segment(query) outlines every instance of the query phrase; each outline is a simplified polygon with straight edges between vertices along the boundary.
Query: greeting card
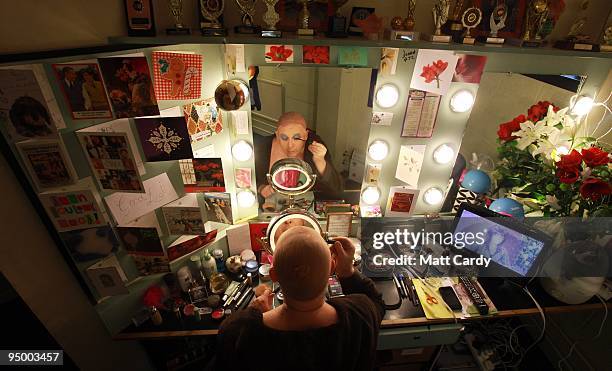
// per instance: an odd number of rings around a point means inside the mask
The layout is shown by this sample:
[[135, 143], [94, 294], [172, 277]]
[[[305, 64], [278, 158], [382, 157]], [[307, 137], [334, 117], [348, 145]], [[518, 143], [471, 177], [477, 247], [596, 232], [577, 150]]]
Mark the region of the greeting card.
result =
[[155, 84], [155, 94], [158, 100], [171, 100], [194, 99], [200, 98], [201, 88], [202, 62], [202, 56], [194, 53], [187, 53], [163, 51], [154, 51], [152, 54], [152, 60]]
[[393, 116], [393, 112], [373, 112], [372, 114], [371, 125], [388, 126], [390, 126], [392, 121]]
[[162, 207], [162, 211], [168, 230], [170, 234], [179, 235], [188, 234], [186, 235], [205, 234], [205, 229], [200, 207], [199, 206], [196, 194], [187, 194], [187, 195]]
[[414, 188], [417, 188], [425, 151], [426, 145], [403, 145], [400, 149], [399, 157], [397, 163], [397, 168], [395, 176], [398, 179], [408, 184]]
[[265, 59], [266, 63], [294, 63], [294, 47], [291, 45], [265, 45]]
[[53, 98], [49, 99], [39, 81], [46, 81], [38, 78], [35, 70], [29, 69], [0, 69], [0, 121], [7, 122], [10, 136], [15, 142], [30, 139], [48, 139], [57, 138], [57, 127], [66, 127]]
[[326, 46], [304, 45], [302, 50], [303, 52], [302, 64], [330, 64], [330, 47]]
[[135, 120], [141, 144], [145, 157], [148, 162], [164, 161], [185, 159], [193, 157], [191, 145], [184, 117], [179, 117], [140, 118]]
[[111, 118], [112, 114], [108, 98], [102, 82], [102, 77], [97, 63], [67, 63], [65, 64], [52, 64], [55, 75], [73, 119], [82, 119]]
[[380, 177], [381, 172], [382, 168], [382, 164], [372, 163], [367, 163], [366, 165], [365, 178], [365, 182], [368, 183], [373, 184], [377, 184]]
[[75, 183], [75, 178], [74, 171], [69, 161], [65, 149], [59, 140], [30, 140], [17, 143], [17, 148], [32, 180], [38, 192], [68, 185]]
[[233, 74], [237, 72], [241, 73], [246, 71], [245, 60], [245, 53], [243, 44], [226, 44], [225, 48], [225, 59], [227, 68], [229, 72]]
[[171, 262], [179, 258], [206, 246], [215, 241], [217, 234], [217, 230], [214, 230], [208, 233], [194, 237], [190, 236], [183, 236], [176, 240], [172, 245], [168, 247], [168, 258]]
[[453, 77], [458, 58], [452, 51], [448, 51], [420, 49], [418, 53], [414, 68], [410, 85], [411, 88], [425, 91], [441, 95], [445, 95], [448, 90]]
[[127, 278], [118, 260], [115, 255], [111, 255], [103, 260], [87, 268], [86, 272], [92, 284], [100, 296], [101, 297], [113, 296], [127, 294], [130, 292], [125, 285]]
[[249, 168], [236, 168], [235, 173], [235, 178], [236, 186], [239, 188], [250, 188], [252, 185], [252, 180], [251, 169]]
[[192, 143], [195, 143], [217, 134], [221, 133], [223, 129], [223, 125], [221, 113], [216, 104], [214, 98], [210, 98], [192, 103], [183, 106], [183, 113], [185, 117], [187, 127]]
[[399, 48], [381, 48], [380, 72], [383, 76], [394, 75], [396, 71], [398, 57], [399, 55]]
[[104, 225], [105, 226], [70, 231], [60, 233], [61, 238], [73, 257], [75, 261], [80, 262], [99, 259], [107, 256], [113, 252], [117, 251], [119, 242], [110, 226]]
[[49, 217], [54, 224], [56, 229], [60, 232], [94, 227], [106, 224], [105, 220], [97, 200], [92, 191], [87, 189], [68, 192], [53, 192], [40, 194], [39, 197]]
[[146, 57], [142, 56], [118, 56], [98, 59], [104, 82], [116, 117], [123, 118], [128, 117], [149, 116], [158, 115], [159, 111]]
[[207, 220], [220, 223], [227, 224], [232, 224], [233, 217], [232, 216], [232, 208], [230, 194], [228, 193], [204, 193], [204, 200], [206, 208]]
[[342, 46], [338, 48], [338, 65], [351, 66], [362, 66], [364, 67], [368, 65], [368, 48], [349, 46]]
[[475, 83], [479, 84], [488, 58], [485, 56], [462, 54], [457, 54], [459, 58], [456, 65], [452, 81], [455, 82]]
[[385, 217], [403, 217], [411, 215], [413, 212], [418, 198], [419, 190], [415, 189], [411, 189], [401, 186], [394, 186], [390, 188], [388, 200], [385, 213]]
[[224, 176], [221, 158], [193, 158], [193, 166], [195, 178], [195, 185], [189, 188], [191, 192], [221, 192], [225, 191], [225, 185]]
[[168, 263], [168, 259], [165, 255], [164, 250], [158, 235], [156, 228], [124, 227], [117, 227], [117, 232], [122, 243], [129, 255], [133, 258], [137, 268], [142, 275], [146, 275], [170, 272], [170, 268]]

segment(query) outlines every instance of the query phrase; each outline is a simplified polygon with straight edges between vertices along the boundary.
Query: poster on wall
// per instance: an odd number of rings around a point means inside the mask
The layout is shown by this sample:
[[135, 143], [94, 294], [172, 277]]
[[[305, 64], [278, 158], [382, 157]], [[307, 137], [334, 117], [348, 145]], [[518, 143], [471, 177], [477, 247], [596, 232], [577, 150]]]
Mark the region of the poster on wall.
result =
[[116, 117], [121, 118], [159, 115], [159, 109], [157, 103], [146, 57], [142, 56], [116, 56], [118, 57], [99, 58], [98, 61], [103, 76], [103, 80], [110, 98], [113, 109]]
[[215, 135], [220, 134], [223, 130], [223, 125], [221, 113], [216, 104], [214, 98], [210, 98], [198, 101], [183, 106], [183, 112], [186, 121], [188, 132], [191, 137], [192, 143], [195, 143]]
[[59, 140], [32, 140], [17, 143], [17, 148], [32, 180], [36, 188], [40, 192], [59, 187], [67, 186], [75, 182], [75, 174], [66, 152], [63, 146]]
[[65, 127], [63, 120], [59, 122], [57, 117], [53, 115], [52, 106], [59, 112], [54, 101], [50, 103], [43, 92], [43, 88], [39, 83], [35, 71], [27, 69], [0, 69], [0, 120], [7, 123], [8, 134], [14, 142], [30, 139], [48, 139], [57, 138], [57, 127]]
[[417, 56], [410, 85], [411, 88], [421, 90], [432, 93], [442, 95], [446, 94], [451, 84], [458, 58], [452, 51], [420, 49]]
[[202, 64], [202, 56], [198, 54], [192, 53], [166, 51], [154, 51], [152, 54], [152, 60], [154, 75], [155, 94], [157, 99], [162, 100], [173, 100], [196, 99], [200, 98], [201, 88]]
[[231, 198], [229, 193], [204, 193], [204, 199], [207, 215], [207, 219], [210, 221], [226, 224], [232, 224], [233, 221], [232, 212]]
[[103, 190], [142, 193], [144, 189], [129, 141], [126, 133], [99, 133], [77, 132], [77, 136], [80, 141], [92, 172], [98, 183], [99, 187]]
[[433, 134], [434, 129], [441, 97], [440, 95], [426, 92], [421, 90], [411, 89], [409, 95], [405, 113], [401, 136], [404, 137], [430, 138]]
[[395, 177], [405, 183], [406, 183], [414, 188], [417, 188], [420, 174], [423, 162], [426, 145], [401, 145], [400, 152], [398, 159], [396, 173]]
[[385, 214], [385, 217], [406, 217], [412, 214], [417, 202], [419, 191], [418, 189], [412, 189], [402, 186], [394, 186], [390, 188]]
[[140, 139], [141, 146], [146, 159], [149, 162], [177, 160], [193, 158], [191, 145], [184, 117], [180, 117], [140, 118], [135, 120], [136, 125]]
[[66, 64], [53, 64], [52, 66], [58, 83], [64, 96], [66, 103], [70, 110], [73, 119], [84, 119], [111, 118], [112, 114], [108, 98], [102, 82], [102, 77], [97, 63], [68, 63]]
[[117, 232], [122, 243], [129, 255], [133, 258], [137, 268], [141, 275], [147, 275], [170, 272], [170, 268], [156, 228], [128, 227], [117, 227]]
[[118, 250], [119, 242], [110, 226], [104, 224], [104, 226], [70, 231], [60, 233], [60, 237], [76, 262], [81, 262], [95, 260], [105, 257]]
[[99, 226], [106, 224], [103, 214], [96, 198], [91, 190], [84, 189], [80, 190], [67, 192], [53, 192], [40, 194], [39, 197], [55, 227], [60, 232], [89, 228]]

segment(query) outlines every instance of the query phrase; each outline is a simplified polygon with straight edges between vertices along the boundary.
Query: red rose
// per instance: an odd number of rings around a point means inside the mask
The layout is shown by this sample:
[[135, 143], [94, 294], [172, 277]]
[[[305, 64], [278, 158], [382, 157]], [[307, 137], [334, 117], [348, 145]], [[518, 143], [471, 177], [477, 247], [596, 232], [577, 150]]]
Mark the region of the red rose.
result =
[[562, 183], [570, 184], [574, 183], [578, 180], [580, 173], [579, 169], [577, 168], [558, 168], [556, 172], [556, 175]]
[[596, 178], [587, 178], [580, 187], [580, 193], [583, 198], [588, 199], [595, 201], [599, 199], [604, 196], [612, 194], [612, 189], [608, 183]]
[[442, 61], [444, 60], [438, 60], [434, 62], [433, 62], [432, 66], [433, 66], [437, 74], [439, 75], [444, 71], [445, 71], [448, 66], [448, 62]]
[[594, 167], [604, 165], [606, 165], [610, 162], [608, 153], [596, 147], [592, 147], [587, 149], [582, 149], [582, 156], [585, 163], [590, 167]]
[[513, 119], [512, 121], [501, 124], [497, 133], [499, 138], [504, 141], [514, 140], [518, 137], [512, 135], [512, 133], [520, 130], [520, 124], [527, 120], [526, 116], [521, 114]]
[[570, 169], [574, 169], [578, 170], [578, 169], [582, 163], [582, 157], [580, 153], [574, 149], [572, 152], [566, 155], [562, 155], [559, 162], [556, 162], [557, 167], [567, 170]]
[[424, 66], [421, 74], [419, 75], [421, 76], [425, 79], [425, 83], [429, 83], [433, 81], [435, 78], [436, 80], [438, 76], [435, 71], [435, 70], [436, 69], [429, 65], [425, 65], [427, 66]]

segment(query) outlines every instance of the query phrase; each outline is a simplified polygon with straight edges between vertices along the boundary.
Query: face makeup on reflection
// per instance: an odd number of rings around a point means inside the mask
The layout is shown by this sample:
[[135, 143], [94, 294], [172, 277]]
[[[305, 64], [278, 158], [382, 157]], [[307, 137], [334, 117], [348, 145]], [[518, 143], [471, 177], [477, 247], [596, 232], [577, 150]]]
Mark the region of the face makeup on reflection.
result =
[[303, 219], [295, 218], [286, 221], [281, 224], [276, 232], [274, 239], [275, 244], [283, 233], [291, 228], [298, 226], [302, 226], [306, 225]]
[[292, 124], [291, 123], [282, 125], [277, 129], [276, 138], [282, 150], [288, 157], [303, 158], [303, 155], [307, 138], [307, 132], [305, 128], [298, 124]]

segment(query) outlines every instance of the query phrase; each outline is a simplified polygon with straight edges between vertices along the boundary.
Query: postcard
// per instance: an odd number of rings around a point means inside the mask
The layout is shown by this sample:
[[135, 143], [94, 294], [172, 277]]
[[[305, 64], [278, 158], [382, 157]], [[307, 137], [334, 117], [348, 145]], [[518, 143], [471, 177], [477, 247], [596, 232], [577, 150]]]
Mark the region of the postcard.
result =
[[30, 140], [17, 143], [17, 148], [32, 180], [36, 188], [39, 192], [69, 185], [75, 183], [75, 173], [69, 160], [65, 149], [59, 140]]
[[486, 56], [463, 54], [458, 54], [459, 59], [456, 65], [452, 81], [457, 82], [473, 83], [478, 84], [481, 80], [487, 60]]
[[235, 135], [249, 135], [249, 115], [247, 111], [231, 111], [232, 121]]
[[39, 195], [40, 200], [57, 230], [61, 232], [79, 229], [84, 229], [98, 226], [106, 224], [103, 214], [96, 198], [91, 190], [83, 189], [83, 190], [68, 192], [58, 192], [44, 193]]
[[326, 65], [330, 63], [330, 46], [305, 45], [301, 48], [303, 53], [302, 62], [304, 64], [326, 64]]
[[142, 275], [146, 275], [170, 272], [170, 267], [156, 228], [128, 227], [117, 227], [117, 232], [122, 243], [129, 255], [133, 258], [137, 268]]
[[206, 246], [215, 241], [217, 234], [217, 230], [210, 231], [211, 232], [191, 238], [191, 236], [182, 236], [185, 238], [179, 238], [175, 243], [168, 247], [168, 257], [171, 262], [177, 259], [190, 253]]
[[393, 116], [393, 112], [376, 112], [376, 111], [372, 113], [371, 125], [386, 126], [391, 126]]
[[63, 120], [59, 123], [57, 117], [53, 115], [53, 108], [59, 112], [58, 108], [49, 105], [56, 103], [54, 98], [52, 102], [47, 99], [40, 84], [35, 71], [27, 69], [0, 69], [0, 120], [12, 124], [7, 126], [11, 139], [16, 142], [31, 139], [57, 139], [57, 127], [65, 127]]
[[139, 134], [141, 146], [146, 159], [149, 162], [176, 160], [192, 158], [193, 156], [191, 144], [184, 117], [139, 118], [134, 120]]
[[221, 113], [215, 102], [214, 98], [208, 98], [208, 99], [197, 101], [183, 106], [183, 113], [185, 117], [187, 127], [192, 143], [195, 143], [215, 135], [220, 134], [223, 130], [223, 125]]
[[127, 294], [130, 292], [125, 285], [127, 278], [118, 260], [115, 255], [110, 255], [110, 256], [86, 269], [86, 273], [95, 289], [101, 297], [113, 296]]
[[206, 208], [207, 220], [220, 223], [227, 224], [232, 224], [233, 219], [232, 212], [231, 198], [229, 193], [204, 193], [204, 200]]
[[236, 187], [241, 188], [250, 188], [252, 185], [252, 175], [251, 168], [236, 168], [235, 173], [235, 179]]
[[60, 233], [60, 237], [76, 262], [81, 262], [95, 260], [105, 257], [118, 250], [119, 242], [110, 226], [104, 224], [104, 226], [70, 231]]
[[159, 100], [173, 100], [196, 99], [200, 98], [201, 92], [202, 60], [202, 56], [194, 53], [189, 53], [166, 51], [152, 51], [152, 60], [154, 75], [155, 96]]
[[144, 56], [120, 56], [101, 58], [98, 59], [104, 82], [116, 117], [120, 118], [146, 116], [159, 115], [159, 109], [157, 103], [146, 57]]
[[164, 205], [177, 199], [178, 195], [165, 172], [143, 182], [144, 193], [130, 193], [116, 192], [104, 198], [111, 213], [118, 224], [123, 225], [128, 223]]
[[416, 205], [418, 199], [419, 191], [418, 189], [412, 189], [402, 186], [392, 186], [390, 189], [385, 213], [385, 217], [404, 217], [412, 214]]
[[425, 49], [420, 49], [417, 56], [410, 85], [411, 88], [425, 91], [436, 94], [442, 95], [446, 94], [451, 84], [458, 58], [452, 51], [433, 50]]
[[397, 167], [395, 177], [405, 183], [406, 183], [414, 188], [417, 188], [425, 151], [426, 145], [402, 145], [400, 148], [400, 154], [397, 163]]
[[100, 132], [99, 133], [78, 131], [77, 134], [93, 174], [102, 190], [130, 192], [140, 193], [144, 191], [137, 164], [126, 133]]
[[55, 75], [73, 119], [85, 119], [108, 118], [112, 118], [112, 113], [109, 101], [102, 80], [101, 74], [97, 63], [68, 63], [64, 64], [52, 64]]
[[221, 158], [193, 158], [193, 166], [195, 178], [195, 185], [189, 188], [191, 192], [221, 192], [225, 191], [225, 186], [224, 175]]
[[205, 230], [204, 223], [196, 194], [187, 194], [187, 195], [162, 207], [162, 211], [169, 233], [175, 235], [189, 235], [204, 234]]
[[399, 48], [382, 48], [381, 51], [380, 69], [380, 73], [384, 76], [395, 75], [399, 53]]
[[265, 45], [265, 59], [266, 63], [294, 63], [294, 49], [293, 45]]
[[232, 74], [238, 73], [242, 73], [246, 72], [245, 57], [245, 50], [243, 44], [225, 44], [225, 58], [227, 69]]
[[338, 65], [343, 66], [360, 66], [364, 67], [368, 65], [368, 50], [367, 48], [351, 46], [339, 46], [338, 49]]

